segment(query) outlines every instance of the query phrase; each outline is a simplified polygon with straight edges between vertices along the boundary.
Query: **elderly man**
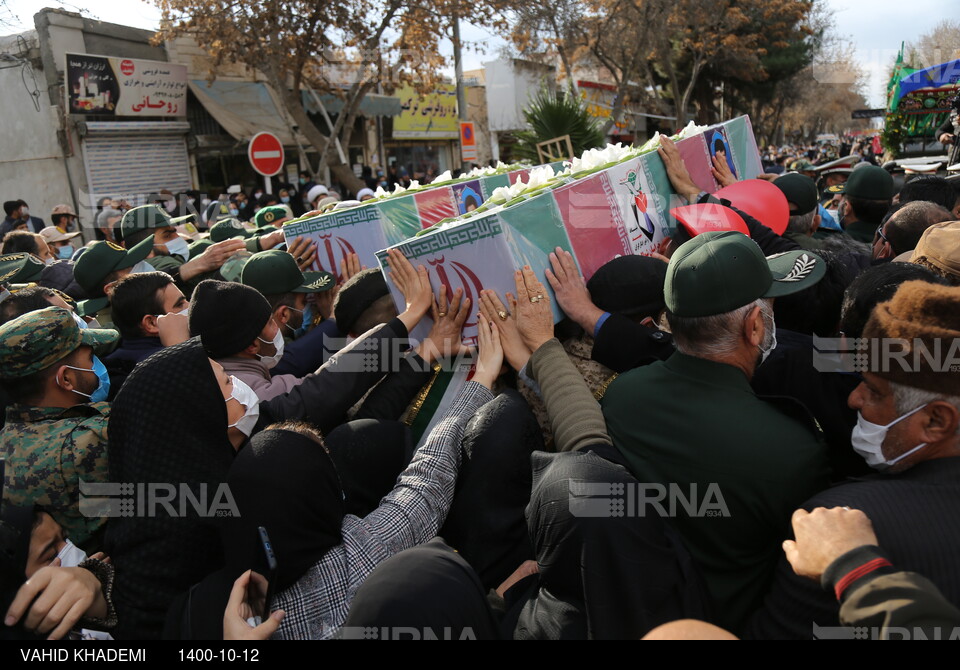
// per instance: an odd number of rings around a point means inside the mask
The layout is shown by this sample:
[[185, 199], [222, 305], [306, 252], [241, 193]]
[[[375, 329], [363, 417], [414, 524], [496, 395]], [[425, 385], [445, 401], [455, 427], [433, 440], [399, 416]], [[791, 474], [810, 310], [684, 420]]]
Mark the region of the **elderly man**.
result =
[[[876, 306], [863, 332], [867, 365], [862, 373], [863, 381], [850, 396], [849, 405], [858, 411], [858, 423], [852, 434], [853, 449], [872, 467], [883, 474], [848, 482], [817, 494], [802, 505], [803, 509], [846, 507], [862, 510], [871, 520], [891, 563], [902, 569], [920, 573], [930, 579], [955, 606], [960, 602], [960, 572], [956, 568], [956, 556], [960, 554], [960, 537], [953, 522], [960, 503], [960, 385], [955, 366], [959, 357], [954, 346], [960, 337], [960, 288], [920, 282], [903, 283], [892, 299]], [[764, 638], [811, 638], [816, 628], [838, 626], [837, 597], [796, 576], [784, 560], [778, 569], [773, 589], [748, 629], [749, 636]]]
[[877, 228], [872, 247], [872, 257], [878, 259], [895, 258], [913, 251], [917, 246], [923, 234], [927, 229], [936, 224], [956, 220], [952, 212], [937, 204], [927, 201], [913, 201], [901, 207], [883, 224]]
[[804, 409], [793, 401], [768, 402], [755, 395], [749, 383], [757, 367], [775, 347], [775, 327], [771, 299], [803, 290], [821, 279], [825, 270], [822, 259], [807, 251], [794, 251], [766, 259], [751, 238], [736, 232], [707, 232], [682, 245], [669, 263], [664, 290], [667, 313], [677, 351], [669, 359], [627, 372], [613, 381], [601, 403], [610, 436], [634, 476], [644, 485], [647, 507], [670, 517], [704, 578], [716, 623], [734, 632], [759, 604], [774, 571], [792, 511], [803, 499], [827, 486], [827, 455], [814, 423]]

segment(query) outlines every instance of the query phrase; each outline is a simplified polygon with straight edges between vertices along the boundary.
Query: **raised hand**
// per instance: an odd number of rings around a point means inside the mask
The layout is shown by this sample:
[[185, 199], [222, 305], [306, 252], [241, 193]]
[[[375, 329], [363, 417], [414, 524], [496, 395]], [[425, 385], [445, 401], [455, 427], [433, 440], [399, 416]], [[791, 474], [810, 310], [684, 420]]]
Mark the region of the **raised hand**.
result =
[[432, 306], [433, 300], [433, 295], [426, 268], [421, 264], [415, 269], [402, 253], [395, 249], [388, 250], [389, 268], [388, 275], [403, 295], [405, 300], [405, 310], [399, 317], [407, 327], [409, 331], [413, 329]]
[[724, 151], [718, 151], [712, 158], [712, 174], [722, 188], [738, 182], [738, 180], [731, 171], [726, 159]]
[[301, 271], [305, 271], [311, 268], [316, 258], [317, 250], [316, 244], [309, 238], [303, 237], [297, 237], [292, 240], [289, 245], [287, 250], [295, 259]]
[[547, 269], [545, 275], [555, 294], [561, 310], [591, 335], [593, 335], [597, 322], [604, 312], [594, 304], [587, 288], [584, 278], [580, 275], [573, 258], [569, 252], [558, 247], [549, 256], [553, 270]]
[[427, 337], [417, 348], [417, 353], [428, 363], [432, 363], [441, 358], [447, 358], [455, 356], [466, 349], [462, 342], [462, 330], [471, 306], [469, 298], [462, 300], [463, 290], [458, 288], [448, 306], [445, 286], [441, 285], [438, 298], [434, 298], [431, 313], [433, 320], [433, 325]]
[[516, 306], [516, 317], [518, 330], [524, 343], [530, 350], [535, 352], [541, 345], [553, 338], [553, 315], [550, 306], [550, 299], [544, 286], [537, 278], [528, 265], [522, 269], [515, 272], [515, 282], [517, 291]]
[[687, 169], [676, 145], [669, 137], [661, 136], [661, 145], [658, 152], [664, 164], [671, 183], [675, 191], [689, 202], [693, 203], [702, 189], [694, 182]]
[[492, 390], [493, 385], [500, 373], [503, 362], [503, 354], [498, 329], [494, 322], [481, 319], [477, 326], [479, 351], [473, 380]]
[[480, 296], [480, 303], [479, 308], [482, 319], [488, 322], [492, 321], [498, 324], [501, 344], [507, 362], [514, 370], [519, 371], [525, 366], [532, 353], [523, 340], [518, 329], [515, 317], [517, 303], [511, 294], [507, 293], [507, 299], [511, 306], [510, 311], [503, 304], [495, 292], [490, 290], [482, 290]]

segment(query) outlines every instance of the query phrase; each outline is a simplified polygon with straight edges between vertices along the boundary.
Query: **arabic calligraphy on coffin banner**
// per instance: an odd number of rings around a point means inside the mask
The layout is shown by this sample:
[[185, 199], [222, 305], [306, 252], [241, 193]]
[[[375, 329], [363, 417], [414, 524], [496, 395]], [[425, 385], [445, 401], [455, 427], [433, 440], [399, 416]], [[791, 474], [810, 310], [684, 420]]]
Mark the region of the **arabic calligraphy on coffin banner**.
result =
[[155, 61], [66, 53], [66, 90], [68, 111], [72, 114], [107, 116], [155, 117], [182, 117], [186, 115], [187, 84], [187, 69], [185, 65]]

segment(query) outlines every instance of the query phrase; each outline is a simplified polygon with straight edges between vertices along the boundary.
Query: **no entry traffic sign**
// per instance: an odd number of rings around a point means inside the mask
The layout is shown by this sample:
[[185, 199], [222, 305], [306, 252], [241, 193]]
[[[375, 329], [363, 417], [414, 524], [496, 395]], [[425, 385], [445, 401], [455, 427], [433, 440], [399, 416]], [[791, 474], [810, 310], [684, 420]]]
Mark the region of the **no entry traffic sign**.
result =
[[251, 139], [248, 149], [248, 157], [253, 168], [262, 176], [269, 177], [276, 175], [281, 171], [284, 164], [284, 149], [279, 139], [271, 133], [260, 132]]

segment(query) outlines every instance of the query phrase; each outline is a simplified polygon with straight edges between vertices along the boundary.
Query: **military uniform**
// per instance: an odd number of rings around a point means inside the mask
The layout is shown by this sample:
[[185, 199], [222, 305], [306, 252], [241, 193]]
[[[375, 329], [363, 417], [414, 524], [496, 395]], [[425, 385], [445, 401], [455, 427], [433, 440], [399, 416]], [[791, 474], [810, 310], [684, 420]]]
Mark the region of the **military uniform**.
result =
[[84, 316], [96, 316], [99, 323], [104, 324], [111, 323], [109, 299], [104, 292], [104, 286], [107, 278], [111, 273], [129, 268], [146, 259], [153, 249], [152, 238], [148, 238], [129, 250], [109, 241], [100, 241], [93, 244], [82, 254], [73, 267], [74, 279], [90, 297], [78, 304], [78, 312]]
[[[93, 402], [69, 407], [33, 406], [17, 403], [7, 408], [5, 425], [0, 432], [0, 456], [6, 459], [3, 495], [5, 500], [17, 505], [40, 505], [64, 528], [67, 535], [78, 545], [93, 540], [93, 547], [98, 542], [94, 535], [105, 523], [105, 518], [84, 516], [80, 504], [80, 481], [106, 482], [108, 478], [107, 447], [107, 428], [110, 406], [104, 402]], [[27, 313], [0, 326], [0, 380], [15, 381], [47, 370], [81, 346], [97, 347], [116, 342], [119, 333], [111, 330], [80, 329], [69, 310], [57, 306]]]
[[[656, 500], [664, 511], [644, 502], [638, 513], [669, 515], [703, 578], [713, 606], [713, 622], [736, 633], [749, 613], [760, 606], [782, 551], [780, 544], [788, 535], [791, 513], [809, 496], [828, 485], [828, 454], [809, 415], [799, 405], [789, 401], [775, 407], [754, 394], [746, 371], [733, 365], [694, 356], [677, 350], [670, 358], [624, 373], [610, 384], [601, 404], [610, 437], [633, 475], [647, 487], [637, 495]], [[761, 298], [770, 299], [801, 291], [815, 284], [826, 273], [823, 261], [809, 251], [791, 251], [767, 259], [751, 239], [737, 232], [707, 232], [682, 245], [671, 258], [664, 287], [665, 302], [671, 313], [683, 318], [700, 318], [729, 313]]]
[[82, 515], [80, 504], [80, 481], [108, 482], [107, 429], [110, 406], [106, 401], [67, 408], [51, 408], [16, 405], [7, 408], [5, 426], [0, 432], [0, 452], [6, 460], [4, 500], [16, 505], [40, 505], [63, 527], [66, 536], [80, 546], [87, 541], [106, 523], [106, 518], [89, 518]]

